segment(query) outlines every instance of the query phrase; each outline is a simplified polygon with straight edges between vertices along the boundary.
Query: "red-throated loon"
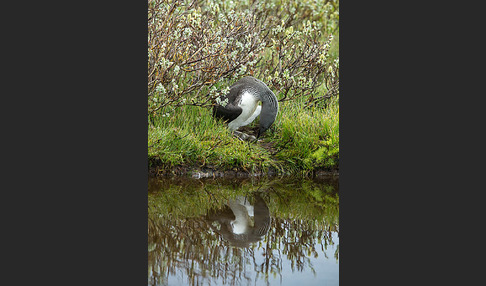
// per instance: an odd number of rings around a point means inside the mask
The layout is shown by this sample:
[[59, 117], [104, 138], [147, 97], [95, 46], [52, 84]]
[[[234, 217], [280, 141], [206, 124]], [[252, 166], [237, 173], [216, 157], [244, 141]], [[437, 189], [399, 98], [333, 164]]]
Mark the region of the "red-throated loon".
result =
[[[265, 83], [251, 76], [246, 76], [239, 80], [230, 87], [229, 93], [220, 97], [220, 103], [216, 105], [213, 110], [214, 116], [228, 121], [228, 128], [234, 133], [239, 127], [249, 125], [260, 114], [259, 128], [256, 139], [258, 138], [272, 125], [276, 118], [279, 108], [277, 99], [273, 92], [268, 87]], [[261, 102], [261, 107], [257, 104]]]

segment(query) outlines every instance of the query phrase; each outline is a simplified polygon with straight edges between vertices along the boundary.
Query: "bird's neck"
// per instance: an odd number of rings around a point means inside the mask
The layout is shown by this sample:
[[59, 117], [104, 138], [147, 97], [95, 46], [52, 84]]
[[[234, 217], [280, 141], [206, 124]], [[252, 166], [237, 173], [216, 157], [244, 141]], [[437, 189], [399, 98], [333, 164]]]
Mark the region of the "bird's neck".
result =
[[262, 103], [262, 113], [269, 113], [273, 115], [276, 117], [279, 108], [277, 99], [273, 92], [272, 93], [271, 91], [260, 94], [260, 99]]

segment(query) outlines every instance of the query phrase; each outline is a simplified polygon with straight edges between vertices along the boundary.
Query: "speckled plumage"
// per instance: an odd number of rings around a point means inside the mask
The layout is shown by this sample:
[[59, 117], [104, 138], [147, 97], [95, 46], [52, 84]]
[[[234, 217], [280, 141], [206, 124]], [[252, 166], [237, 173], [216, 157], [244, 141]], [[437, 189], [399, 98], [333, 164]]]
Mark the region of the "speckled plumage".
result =
[[[221, 119], [228, 121], [228, 126], [231, 131], [235, 131], [240, 127], [250, 124], [257, 116], [260, 116], [260, 126], [258, 136], [268, 129], [274, 122], [278, 112], [278, 101], [274, 94], [265, 83], [251, 76], [246, 76], [235, 83], [231, 86], [228, 94], [221, 96], [221, 101], [229, 100], [225, 106], [220, 105], [216, 105], [213, 110], [214, 116]], [[258, 101], [262, 103], [261, 108], [258, 104]]]

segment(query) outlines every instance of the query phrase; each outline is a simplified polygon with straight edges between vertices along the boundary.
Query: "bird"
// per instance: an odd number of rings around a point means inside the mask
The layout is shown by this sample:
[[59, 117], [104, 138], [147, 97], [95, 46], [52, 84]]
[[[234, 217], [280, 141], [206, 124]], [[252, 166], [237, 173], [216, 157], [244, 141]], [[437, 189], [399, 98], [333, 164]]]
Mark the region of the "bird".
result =
[[227, 94], [220, 96], [219, 101], [213, 108], [213, 116], [224, 120], [228, 122], [228, 127], [230, 131], [237, 135], [242, 133], [235, 131], [240, 127], [248, 125], [255, 120], [257, 116], [260, 116], [259, 128], [257, 132], [257, 139], [274, 123], [279, 109], [278, 101], [275, 95], [265, 83], [251, 76], [245, 76], [236, 82], [231, 86]]
[[[210, 210], [206, 216], [206, 219], [213, 230], [218, 233], [233, 246], [242, 247], [247, 247], [252, 243], [260, 241], [268, 232], [271, 227], [271, 219], [268, 206], [259, 192], [253, 193], [254, 202], [252, 205], [245, 196], [237, 196], [229, 200], [223, 208], [219, 210]], [[217, 221], [220, 227], [218, 227], [212, 223]]]

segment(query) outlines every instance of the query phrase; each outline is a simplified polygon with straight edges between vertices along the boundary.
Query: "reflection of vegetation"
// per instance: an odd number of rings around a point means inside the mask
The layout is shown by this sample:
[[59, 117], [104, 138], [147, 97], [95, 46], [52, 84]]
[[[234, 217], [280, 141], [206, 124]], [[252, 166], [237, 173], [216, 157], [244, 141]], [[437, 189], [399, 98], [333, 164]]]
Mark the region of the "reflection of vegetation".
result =
[[[339, 199], [336, 182], [330, 182], [317, 184], [311, 181], [295, 182], [271, 181], [261, 182], [253, 181], [228, 181], [208, 180], [177, 182], [165, 181], [151, 181], [149, 188], [148, 236], [149, 240], [149, 284], [167, 284], [167, 276], [179, 273], [188, 278], [187, 284], [198, 285], [218, 278], [223, 284], [235, 285], [248, 283], [255, 279], [261, 279], [268, 282], [269, 275], [277, 276], [281, 274], [283, 260], [289, 260], [293, 270], [301, 271], [308, 269], [315, 273], [309, 258], [319, 256], [329, 245], [333, 245], [332, 232], [339, 232]], [[258, 203], [258, 196], [254, 196], [257, 190], [270, 212], [271, 224], [266, 235], [247, 244], [234, 244], [220, 231], [223, 226], [221, 216], [232, 219], [228, 204], [238, 197], [245, 196], [253, 206]], [[256, 273], [256, 277], [249, 277], [250, 272]], [[263, 260], [257, 254], [263, 252]], [[338, 260], [338, 249], [334, 257]], [[213, 219], [217, 213], [219, 220]], [[259, 223], [254, 221], [255, 226]]]

